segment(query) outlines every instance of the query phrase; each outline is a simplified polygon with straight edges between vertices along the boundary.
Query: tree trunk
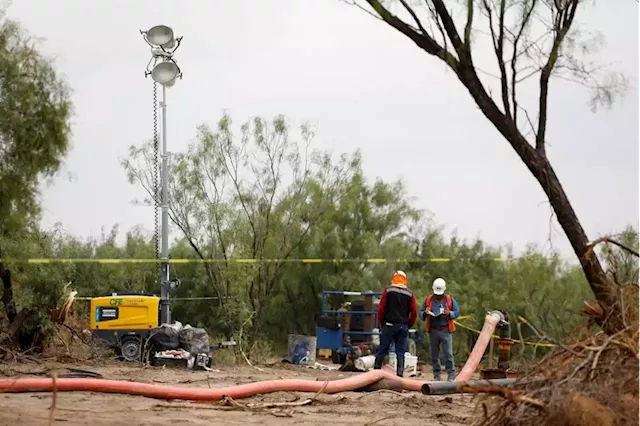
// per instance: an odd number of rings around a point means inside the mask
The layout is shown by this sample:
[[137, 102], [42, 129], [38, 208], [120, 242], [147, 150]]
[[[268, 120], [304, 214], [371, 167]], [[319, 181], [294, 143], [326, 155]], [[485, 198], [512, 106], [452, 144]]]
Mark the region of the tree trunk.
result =
[[11, 271], [5, 268], [3, 263], [0, 263], [0, 277], [2, 281], [3, 285], [3, 292], [2, 299], [7, 317], [9, 323], [13, 323], [17, 315], [17, 308], [14, 299], [13, 295], [12, 282]]
[[[39, 354], [44, 350], [47, 336], [43, 333], [41, 319], [37, 311], [29, 309], [22, 309], [18, 312], [13, 293], [11, 269], [6, 268], [0, 261], [0, 278], [3, 284], [3, 289], [2, 300], [9, 323], [6, 337], [22, 351], [32, 350]], [[4, 347], [5, 342], [1, 342]]]
[[619, 299], [614, 283], [610, 282], [595, 253], [587, 256], [589, 240], [552, 166], [545, 157], [537, 162], [536, 167], [530, 167], [531, 172], [538, 181], [547, 196], [559, 222], [580, 262], [582, 269], [597, 300], [604, 310], [605, 316], [599, 325], [609, 334], [615, 333], [625, 327], [622, 318], [623, 313], [619, 305]]
[[544, 152], [537, 151], [515, 127], [511, 122], [512, 120], [500, 110], [486, 91], [479, 79], [472, 64], [460, 63], [460, 67], [457, 71], [457, 76], [467, 89], [482, 112], [508, 142], [541, 186], [547, 196], [559, 222], [580, 262], [586, 278], [597, 300], [603, 309], [605, 314], [599, 325], [609, 334], [619, 331], [624, 325], [615, 286], [608, 279], [595, 253], [587, 259], [588, 238], [554, 170]]

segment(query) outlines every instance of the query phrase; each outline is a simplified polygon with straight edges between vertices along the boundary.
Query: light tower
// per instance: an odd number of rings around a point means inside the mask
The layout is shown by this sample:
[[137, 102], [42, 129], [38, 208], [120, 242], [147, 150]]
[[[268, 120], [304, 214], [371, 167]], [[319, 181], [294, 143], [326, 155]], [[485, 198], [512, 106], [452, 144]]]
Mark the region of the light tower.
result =
[[[160, 285], [161, 289], [160, 312], [160, 324], [171, 323], [170, 303], [169, 298], [171, 293], [180, 282], [171, 282], [169, 272], [168, 211], [169, 207], [168, 184], [169, 171], [167, 145], [167, 114], [166, 89], [173, 86], [178, 78], [182, 79], [182, 73], [174, 58], [174, 54], [180, 45], [182, 37], [176, 38], [172, 29], [164, 25], [157, 25], [146, 31], [140, 31], [144, 39], [151, 48], [151, 58], [148, 63], [145, 72], [145, 78], [150, 75], [154, 82], [154, 146], [155, 150], [154, 191], [154, 199], [156, 206], [156, 218], [155, 225], [156, 245], [158, 234], [157, 207], [159, 203], [161, 210], [161, 262]], [[162, 98], [159, 104], [161, 111], [161, 170], [160, 175], [161, 189], [158, 195], [157, 168], [158, 137], [157, 132], [157, 84], [162, 85]]]

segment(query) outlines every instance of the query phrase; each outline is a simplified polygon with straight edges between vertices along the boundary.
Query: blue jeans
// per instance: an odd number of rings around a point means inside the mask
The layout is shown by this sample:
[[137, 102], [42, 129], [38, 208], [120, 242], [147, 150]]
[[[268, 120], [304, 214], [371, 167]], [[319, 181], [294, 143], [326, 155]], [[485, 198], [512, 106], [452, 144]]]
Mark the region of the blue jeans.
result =
[[445, 361], [444, 361], [448, 379], [451, 380], [455, 379], [455, 370], [453, 350], [453, 334], [446, 330], [432, 330], [429, 332], [430, 344], [430, 354], [432, 362], [434, 379], [439, 380], [442, 369], [440, 361], [440, 348], [442, 347], [444, 354]]
[[407, 345], [408, 333], [409, 328], [407, 324], [395, 323], [385, 323], [382, 329], [380, 339], [380, 345], [376, 356], [374, 368], [379, 370], [381, 367], [385, 357], [388, 353], [391, 345], [393, 343], [395, 347], [396, 358], [397, 362], [397, 375], [401, 377], [404, 372], [405, 354]]

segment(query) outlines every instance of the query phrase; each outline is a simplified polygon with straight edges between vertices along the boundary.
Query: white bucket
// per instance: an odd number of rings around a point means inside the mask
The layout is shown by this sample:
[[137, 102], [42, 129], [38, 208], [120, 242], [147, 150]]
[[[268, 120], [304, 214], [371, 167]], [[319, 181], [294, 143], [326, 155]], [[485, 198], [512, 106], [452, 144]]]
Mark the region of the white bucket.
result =
[[[380, 335], [372, 335], [372, 342], [374, 346], [379, 346], [380, 344]], [[378, 328], [374, 328], [371, 332], [378, 333], [381, 331]]]
[[[410, 376], [411, 375], [417, 374], [417, 363], [418, 357], [411, 355], [408, 351], [405, 354], [405, 360], [404, 373], [409, 372]], [[397, 361], [396, 354], [392, 351], [389, 355], [389, 364], [393, 369], [397, 369]]]
[[407, 372], [408, 371], [410, 375], [414, 375], [418, 373], [417, 364], [418, 358], [419, 357], [411, 355], [408, 351], [405, 355], [405, 372]]
[[368, 371], [374, 368], [375, 362], [375, 355], [369, 355], [361, 357], [360, 357], [355, 360], [354, 365], [358, 370], [364, 371]]

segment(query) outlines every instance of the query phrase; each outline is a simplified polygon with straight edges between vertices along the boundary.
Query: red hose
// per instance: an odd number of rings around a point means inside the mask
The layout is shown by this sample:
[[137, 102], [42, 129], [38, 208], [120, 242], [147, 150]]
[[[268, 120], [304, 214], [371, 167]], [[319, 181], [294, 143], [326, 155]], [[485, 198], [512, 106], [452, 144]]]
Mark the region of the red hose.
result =
[[470, 355], [462, 369], [455, 379], [456, 382], [465, 382], [471, 379], [477, 368], [498, 324], [502, 318], [502, 314], [497, 311], [492, 311], [485, 316], [485, 321], [483, 327]]
[[[274, 380], [257, 382], [224, 388], [212, 389], [175, 387], [135, 382], [86, 378], [62, 378], [55, 381], [56, 391], [78, 391], [127, 394], [170, 400], [200, 400], [217, 401], [228, 395], [235, 400], [261, 394], [282, 391], [337, 393], [356, 390], [384, 379], [396, 381], [400, 380], [404, 390], [420, 392], [423, 384], [430, 382], [408, 379], [400, 379], [389, 366], [380, 370], [374, 370], [344, 379], [328, 381], [325, 387], [325, 382], [316, 380]], [[470, 357], [455, 381], [468, 381], [476, 369], [498, 322], [498, 318], [490, 314], [485, 317], [485, 325]], [[16, 393], [31, 392], [53, 392], [54, 383], [51, 378], [34, 379], [21, 378], [19, 379], [0, 379], [0, 392]]]
[[[316, 392], [322, 391], [329, 394], [354, 390], [376, 382], [385, 378], [396, 380], [398, 379], [394, 374], [386, 370], [375, 370], [353, 376], [345, 379], [329, 381], [325, 387], [323, 381], [309, 380], [274, 380], [258, 382], [223, 388], [214, 389], [174, 387], [143, 383], [88, 378], [68, 379], [56, 379], [56, 390], [61, 392], [68, 391], [75, 391], [115, 393], [144, 396], [152, 398], [186, 400], [203, 400], [216, 401], [222, 399], [225, 395], [235, 399], [245, 398], [259, 394], [283, 391]], [[7, 392], [51, 392], [53, 388], [53, 381], [50, 377], [40, 379], [30, 379], [0, 380], [0, 391]]]

